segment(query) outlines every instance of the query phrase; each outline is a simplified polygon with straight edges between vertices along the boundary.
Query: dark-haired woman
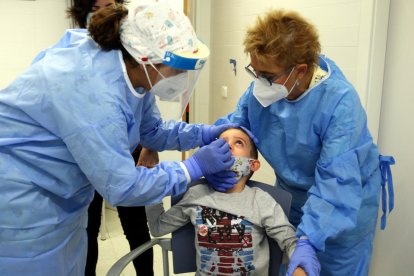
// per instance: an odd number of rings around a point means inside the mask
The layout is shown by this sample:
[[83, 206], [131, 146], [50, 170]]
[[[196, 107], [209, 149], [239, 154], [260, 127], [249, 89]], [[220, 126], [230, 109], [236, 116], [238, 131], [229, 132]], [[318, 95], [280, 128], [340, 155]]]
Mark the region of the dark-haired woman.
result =
[[[150, 240], [150, 236], [144, 206], [135, 206], [131, 207], [117, 206], [118, 213], [124, 233], [128, 241], [131, 251], [146, 242]], [[85, 276], [91, 276], [96, 275], [96, 268], [98, 260], [98, 236], [101, 222], [103, 197], [95, 191], [94, 197], [88, 209], [88, 224], [87, 228], [88, 242], [87, 258], [85, 269]], [[70, 8], [67, 9], [68, 16], [72, 19], [72, 23], [74, 27], [86, 28], [93, 13], [103, 8], [117, 4], [124, 4], [125, 0], [72, 0]], [[134, 259], [133, 264], [137, 275], [145, 275], [149, 276], [153, 275], [153, 249], [145, 251], [142, 255]], [[133, 157], [137, 165], [141, 150], [144, 156], [142, 159], [149, 160], [147, 166], [152, 167], [158, 163], [158, 153], [138, 146], [133, 153]]]
[[[163, 197], [184, 192], [189, 182], [206, 175], [229, 169], [234, 162], [228, 144], [216, 136], [229, 126], [198, 125], [172, 121], [164, 122], [155, 103], [154, 94], [164, 97], [172, 95], [179, 97], [195, 85], [193, 76], [199, 72], [208, 57], [208, 48], [199, 42], [188, 19], [183, 14], [170, 8], [165, 4], [156, 4], [149, 6], [140, 6], [129, 12], [121, 5], [112, 5], [95, 13], [88, 27], [90, 36], [85, 30], [69, 30], [58, 43], [39, 54], [33, 64], [6, 88], [0, 91], [0, 218], [0, 275], [80, 275], [84, 274], [87, 246], [87, 210], [96, 189], [112, 206], [141, 206], [161, 201]], [[154, 151], [171, 150], [185, 150], [204, 146], [184, 162], [163, 162], [150, 169], [140, 166], [136, 167], [130, 152], [139, 144]], [[234, 185], [229, 174], [228, 188]]]

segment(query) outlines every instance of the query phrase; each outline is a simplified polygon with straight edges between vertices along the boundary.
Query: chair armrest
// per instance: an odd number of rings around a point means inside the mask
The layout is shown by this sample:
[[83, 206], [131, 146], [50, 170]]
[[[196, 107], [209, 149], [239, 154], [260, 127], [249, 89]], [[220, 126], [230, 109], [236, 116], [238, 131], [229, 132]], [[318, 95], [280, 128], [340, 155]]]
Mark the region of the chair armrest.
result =
[[171, 239], [169, 238], [155, 238], [157, 239], [152, 239], [133, 250], [122, 257], [113, 265], [112, 265], [107, 274], [107, 276], [119, 276], [122, 271], [123, 271], [125, 267], [137, 257], [142, 254], [149, 249], [153, 247], [158, 244], [162, 249], [167, 251], [171, 251]]

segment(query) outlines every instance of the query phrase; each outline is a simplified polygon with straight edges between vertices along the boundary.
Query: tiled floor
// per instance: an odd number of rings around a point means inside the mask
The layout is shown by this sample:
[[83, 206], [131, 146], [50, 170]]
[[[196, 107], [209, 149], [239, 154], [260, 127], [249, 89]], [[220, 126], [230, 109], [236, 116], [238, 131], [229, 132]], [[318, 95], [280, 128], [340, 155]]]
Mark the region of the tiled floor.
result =
[[[105, 240], [98, 239], [99, 251], [99, 257], [96, 272], [96, 276], [104, 276], [115, 262], [124, 255], [129, 252], [129, 245], [123, 233], [121, 225], [116, 210], [106, 208], [105, 212], [106, 224], [108, 238]], [[155, 276], [163, 276], [162, 265], [162, 260], [160, 247], [156, 246], [154, 248], [154, 272]], [[127, 266], [121, 275], [126, 276], [136, 276], [133, 264]], [[185, 276], [194, 275], [194, 273], [188, 273], [184, 274], [178, 274], [181, 276]], [[174, 275], [172, 269], [170, 268], [170, 275]], [[170, 255], [170, 266], [172, 263]]]

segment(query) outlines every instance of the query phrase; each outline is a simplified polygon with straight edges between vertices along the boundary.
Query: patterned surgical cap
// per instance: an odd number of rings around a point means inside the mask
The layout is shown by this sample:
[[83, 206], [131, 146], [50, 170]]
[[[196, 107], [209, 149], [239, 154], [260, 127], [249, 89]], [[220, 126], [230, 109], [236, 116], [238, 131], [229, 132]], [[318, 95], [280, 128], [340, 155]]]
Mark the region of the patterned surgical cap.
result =
[[121, 42], [124, 47], [138, 63], [145, 63], [148, 61], [154, 64], [162, 63], [165, 52], [169, 51], [171, 52], [196, 51], [198, 40], [193, 28], [188, 18], [180, 11], [175, 10], [165, 2], [158, 3], [138, 6], [134, 9], [129, 11], [128, 16], [121, 22], [120, 31]]

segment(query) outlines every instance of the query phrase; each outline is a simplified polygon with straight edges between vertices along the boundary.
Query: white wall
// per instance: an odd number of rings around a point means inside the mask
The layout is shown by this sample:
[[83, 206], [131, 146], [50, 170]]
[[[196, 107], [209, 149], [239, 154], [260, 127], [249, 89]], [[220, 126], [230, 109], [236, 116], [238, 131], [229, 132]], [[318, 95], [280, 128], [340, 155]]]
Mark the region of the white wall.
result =
[[[210, 59], [205, 65], [201, 73], [194, 92], [190, 104], [190, 123], [212, 123], [209, 118], [210, 112], [210, 82], [211, 60], [211, 54]], [[211, 36], [211, 1], [199, 1], [194, 0], [189, 2], [190, 10], [189, 8], [190, 17], [198, 37], [205, 44], [210, 46], [211, 42], [210, 40]]]
[[413, 177], [411, 173], [413, 169], [414, 145], [414, 125], [411, 121], [414, 117], [414, 95], [412, 86], [414, 54], [414, 34], [407, 29], [414, 25], [414, 0], [391, 0], [389, 27], [382, 102], [380, 132], [378, 141], [380, 150], [383, 154], [394, 155], [397, 164], [393, 168], [393, 172], [395, 195], [395, 209], [388, 218], [386, 230], [377, 233], [374, 245], [374, 252], [370, 275], [376, 276], [395, 275], [413, 275], [414, 267], [414, 262], [411, 255], [414, 250], [413, 230], [414, 226], [414, 216], [412, 204], [414, 193]]
[[56, 42], [62, 35], [64, 30], [69, 27], [69, 22], [66, 16], [65, 11], [67, 3], [66, 0], [38, 0], [34, 1], [12, 0], [0, 0], [0, 7], [0, 89], [6, 86], [29, 65], [38, 52]]

